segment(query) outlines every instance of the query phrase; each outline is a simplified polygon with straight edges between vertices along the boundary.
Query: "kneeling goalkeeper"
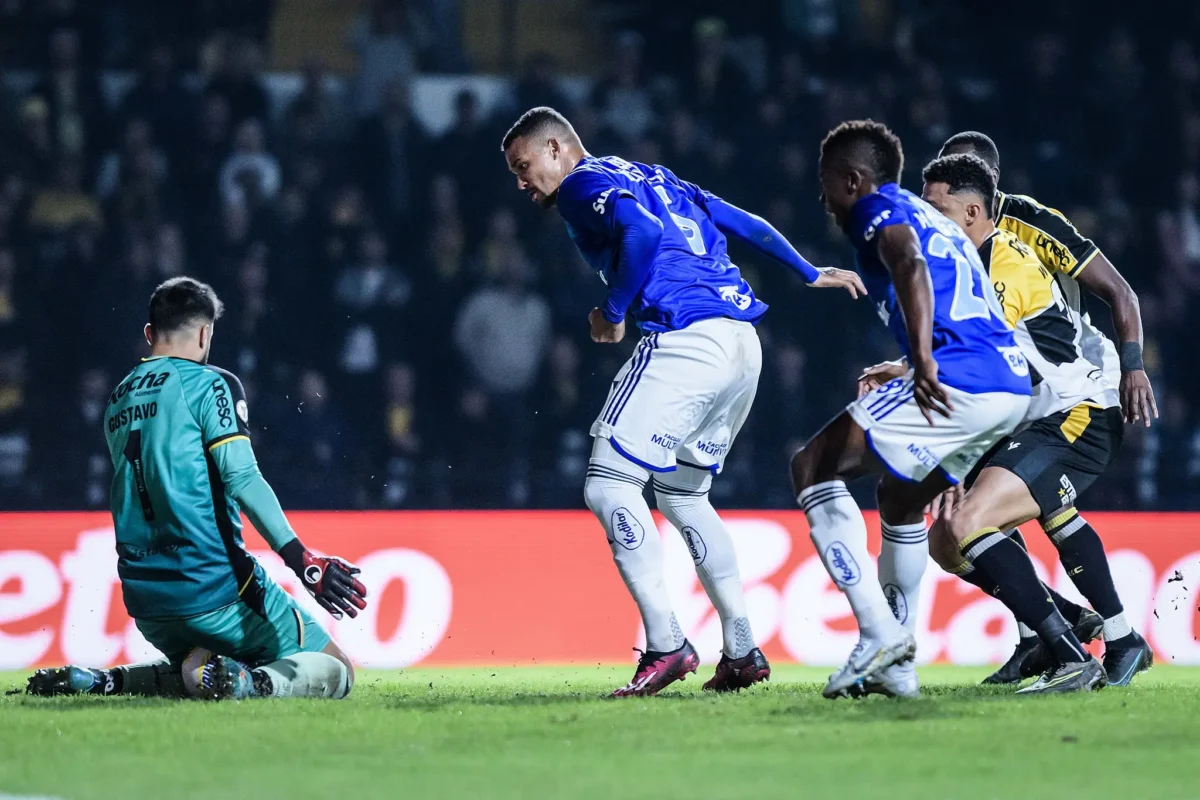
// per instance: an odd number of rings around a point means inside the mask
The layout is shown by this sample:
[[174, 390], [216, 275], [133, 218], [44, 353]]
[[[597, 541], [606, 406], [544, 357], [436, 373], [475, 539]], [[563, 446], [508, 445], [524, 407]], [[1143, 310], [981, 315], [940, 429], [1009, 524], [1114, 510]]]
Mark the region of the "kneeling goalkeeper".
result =
[[250, 441], [246, 400], [240, 381], [232, 374], [207, 364], [215, 324], [223, 308], [211, 286], [182, 276], [161, 284], [152, 295], [145, 335], [152, 352], [113, 391], [105, 416], [105, 435], [115, 471], [110, 493], [120, 578], [126, 609], [150, 644], [167, 656], [165, 661], [102, 670], [71, 666], [37, 671], [29, 680], [28, 692], [42, 695], [79, 693], [196, 696], [208, 699], [297, 696], [343, 698], [351, 691], [354, 675], [351, 663], [327, 632], [264, 572], [244, 548], [241, 535], [242, 510], [324, 609], [337, 619], [366, 607], [366, 589], [355, 576], [359, 571], [342, 560], [311, 555], [293, 532], [274, 494], [259, 471]]

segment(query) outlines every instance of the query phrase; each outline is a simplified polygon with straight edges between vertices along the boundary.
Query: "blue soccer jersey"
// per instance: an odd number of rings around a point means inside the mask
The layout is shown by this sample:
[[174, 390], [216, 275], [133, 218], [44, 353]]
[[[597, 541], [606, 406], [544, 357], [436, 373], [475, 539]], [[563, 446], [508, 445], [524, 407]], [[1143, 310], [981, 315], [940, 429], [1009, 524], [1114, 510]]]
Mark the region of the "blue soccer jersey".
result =
[[906, 357], [912, 355], [907, 332], [889, 271], [878, 255], [877, 233], [888, 225], [907, 224], [916, 231], [930, 274], [934, 296], [932, 331], [932, 354], [939, 367], [939, 381], [967, 393], [1004, 392], [1027, 395], [1032, 393], [1028, 366], [1005, 320], [1004, 313], [975, 248], [959, 227], [918, 197], [892, 182], [859, 200], [852, 208], [847, 232], [857, 251], [859, 272], [884, 321]]
[[605, 283], [611, 285], [621, 265], [621, 235], [613, 207], [623, 198], [632, 198], [662, 225], [662, 237], [648, 275], [629, 308], [641, 330], [649, 332], [676, 331], [700, 320], [723, 317], [755, 323], [765, 314], [768, 305], [758, 300], [727, 254], [726, 237], [715, 225], [705, 204], [718, 198], [679, 178], [664, 167], [632, 163], [617, 157], [599, 157], [585, 156], [560, 185], [556, 204], [570, 236], [587, 263], [598, 272]]

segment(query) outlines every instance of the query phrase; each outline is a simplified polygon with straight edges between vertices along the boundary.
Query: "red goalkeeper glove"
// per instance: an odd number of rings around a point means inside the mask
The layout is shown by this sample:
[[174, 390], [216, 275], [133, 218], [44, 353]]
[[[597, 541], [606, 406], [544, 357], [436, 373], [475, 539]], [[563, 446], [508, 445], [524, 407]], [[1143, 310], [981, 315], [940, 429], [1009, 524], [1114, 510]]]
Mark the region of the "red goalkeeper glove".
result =
[[358, 611], [366, 608], [367, 589], [355, 576], [361, 572], [357, 567], [339, 558], [316, 556], [309, 552], [297, 538], [287, 543], [279, 552], [284, 561], [300, 578], [306, 590], [314, 597], [318, 604], [339, 621], [346, 613], [352, 618], [357, 616]]

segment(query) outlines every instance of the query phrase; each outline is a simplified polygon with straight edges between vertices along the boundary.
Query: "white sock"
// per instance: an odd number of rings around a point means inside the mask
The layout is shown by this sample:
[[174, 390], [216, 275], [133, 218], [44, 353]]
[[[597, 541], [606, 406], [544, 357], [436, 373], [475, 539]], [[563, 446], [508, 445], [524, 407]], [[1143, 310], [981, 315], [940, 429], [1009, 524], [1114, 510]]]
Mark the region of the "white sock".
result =
[[755, 646], [746, 608], [745, 599], [732, 538], [707, 497], [713, 475], [706, 471], [680, 466], [676, 472], [655, 478], [654, 485], [658, 508], [681, 534], [694, 561], [699, 579], [721, 620], [723, 636], [723, 654], [734, 660], [746, 656]]
[[924, 520], [918, 523], [902, 525], [892, 525], [882, 521], [882, 543], [878, 566], [880, 584], [894, 616], [909, 632], [916, 634], [917, 613], [921, 581], [928, 559], [928, 534]]
[[1125, 616], [1124, 611], [1104, 621], [1102, 637], [1106, 642], [1121, 638], [1132, 633], [1132, 628]]
[[860, 510], [841, 479], [809, 486], [799, 494], [797, 501], [806, 514], [810, 527], [810, 536], [832, 579], [847, 597], [857, 619], [862, 637], [882, 638], [900, 627], [893, 616], [879, 583], [874, 560], [869, 555], [866, 545], [867, 536], [865, 523]]
[[320, 652], [302, 652], [258, 668], [270, 677], [273, 689], [271, 696], [276, 698], [297, 697], [313, 697], [341, 699], [348, 695], [352, 687], [352, 680], [345, 664], [334, 656]]
[[584, 488], [585, 501], [604, 527], [617, 568], [639, 609], [645, 630], [647, 651], [671, 652], [682, 646], [685, 639], [671, 606], [663, 571], [662, 544], [649, 508], [641, 492], [649, 475], [646, 471], [614, 454], [607, 440], [598, 438], [595, 442]]

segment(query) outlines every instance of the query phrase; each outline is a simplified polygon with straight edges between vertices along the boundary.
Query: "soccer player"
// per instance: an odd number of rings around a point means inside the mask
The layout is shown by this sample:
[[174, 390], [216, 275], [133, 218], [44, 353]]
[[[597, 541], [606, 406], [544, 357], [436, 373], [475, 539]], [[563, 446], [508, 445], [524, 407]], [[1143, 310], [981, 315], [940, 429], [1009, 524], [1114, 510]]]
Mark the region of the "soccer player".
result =
[[365, 588], [354, 576], [359, 570], [339, 559], [313, 555], [298, 539], [259, 470], [251, 447], [248, 409], [242, 385], [233, 374], [207, 364], [216, 320], [223, 306], [209, 285], [181, 276], [164, 282], [152, 294], [145, 334], [151, 353], [112, 391], [104, 431], [115, 471], [110, 494], [124, 606], [148, 642], [165, 655], [167, 660], [103, 670], [71, 666], [39, 671], [28, 680], [30, 693], [189, 695], [208, 699], [299, 696], [343, 698], [351, 691], [354, 673], [349, 659], [315, 620], [271, 579], [242, 547], [241, 510], [322, 606], [337, 619], [365, 607]]
[[[1063, 215], [1029, 197], [997, 192], [994, 213], [997, 228], [1010, 232], [1027, 245], [1054, 276], [1073, 315], [1082, 319], [1082, 354], [1117, 387], [1125, 422], [1149, 424], [1158, 414], [1153, 391], [1142, 362], [1142, 325], [1137, 296], [1123, 277], [1092, 241], [1082, 236]], [[1055, 599], [1068, 618], [1078, 620], [1077, 631], [1085, 642], [1102, 633], [1105, 644], [1104, 662], [1111, 685], [1126, 685], [1136, 673], [1149, 666], [1150, 651], [1131, 628], [1117, 594], [1098, 534], [1073, 506], [1080, 489], [1064, 472], [1063, 505], [1052, 514], [1042, 516], [1039, 522], [1056, 547], [1072, 583], [1104, 619], [1098, 631], [1085, 610], [1059, 597]], [[1028, 627], [1020, 625], [1020, 639], [1010, 659], [986, 681], [994, 683], [1013, 683], [1038, 673], [1046, 664], [1046, 654]], [[940, 154], [970, 153], [983, 159], [999, 182], [999, 152], [994, 142], [983, 133], [968, 131], [949, 137]], [[1115, 329], [1121, 343], [1118, 348], [1089, 322], [1080, 286], [1109, 304]], [[1009, 533], [1024, 546], [1020, 533], [1014, 530]]]
[[812, 286], [847, 289], [854, 298], [865, 291], [854, 272], [813, 268], [769, 223], [677, 177], [669, 169], [589, 154], [569, 122], [552, 108], [536, 107], [521, 116], [503, 138], [502, 149], [519, 188], [544, 209], [556, 206], [581, 254], [608, 286], [606, 301], [588, 316], [593, 341], [612, 344], [623, 340], [630, 312], [643, 334], [633, 355], [615, 377], [607, 400], [591, 430], [594, 442], [584, 489], [585, 501], [604, 527], [616, 565], [640, 611], [647, 645], [630, 683], [614, 691], [613, 696], [652, 695], [698, 668], [698, 654], [682, 633], [670, 603], [663, 576], [661, 543], [642, 490], [652, 476], [658, 507], [688, 543], [701, 582], [721, 618], [724, 654], [705, 690], [734, 691], [768, 678], [771, 668], [753, 640], [731, 537], [708, 499], [708, 491], [752, 405], [761, 369], [761, 349], [755, 326], [767, 310], [726, 254], [726, 237], [734, 237], [793, 270]]
[[[989, 524], [1006, 531], [1034, 518], [1053, 520], [1108, 467], [1121, 443], [1123, 421], [1116, 387], [1085, 358], [1080, 344], [1084, 337], [1082, 317], [1069, 307], [1057, 282], [1028, 247], [1011, 232], [998, 230], [992, 216], [996, 194], [994, 176], [986, 162], [968, 153], [942, 157], [926, 167], [923, 198], [958, 224], [977, 246], [1018, 341], [1034, 369], [1037, 380], [1028, 419], [1033, 423], [999, 444], [985, 460], [973, 485], [954, 507], [952, 518], [939, 520], [934, 530], [940, 535], [947, 529], [977, 530]], [[1142, 637], [1130, 629], [1128, 635], [1138, 656], [1130, 661], [1131, 675], [1117, 675], [1127, 684], [1133, 673], [1152, 664], [1152, 652]], [[938, 536], [931, 536], [931, 554], [947, 571], [971, 570], [953, 550], [938, 546]], [[1086, 565], [1104, 574], [1106, 587], [1119, 605], [1102, 546], [1097, 563]], [[968, 573], [962, 577], [990, 592], [995, 589]], [[1105, 665], [1107, 675], [1114, 674], [1110, 664]]]
[[[857, 250], [859, 270], [881, 315], [903, 352], [909, 371], [854, 401], [792, 458], [791, 475], [797, 498], [809, 521], [812, 539], [836, 585], [847, 595], [862, 634], [846, 665], [831, 676], [823, 694], [831, 698], [860, 691], [868, 681], [883, 683], [889, 694], [910, 695], [919, 693], [913, 667], [915, 607], [926, 548], [924, 506], [949, 487], [962, 481], [986, 451], [1015, 428], [1027, 412], [1032, 392], [1028, 363], [1015, 341], [974, 246], [957, 227], [925, 202], [898, 186], [904, 161], [901, 142], [886, 126], [870, 120], [845, 122], [830, 131], [821, 144], [819, 170], [823, 202]], [[1089, 657], [1044, 590], [1025, 551], [1002, 534], [975, 530], [958, 542], [962, 558], [1001, 588], [1000, 599], [1070, 663], [1085, 664]], [[892, 611], [866, 547], [866, 524], [844, 481], [868, 474], [880, 476], [877, 495], [884, 536], [903, 542], [906, 561], [920, 561], [881, 579], [900, 581], [905, 602]]]

